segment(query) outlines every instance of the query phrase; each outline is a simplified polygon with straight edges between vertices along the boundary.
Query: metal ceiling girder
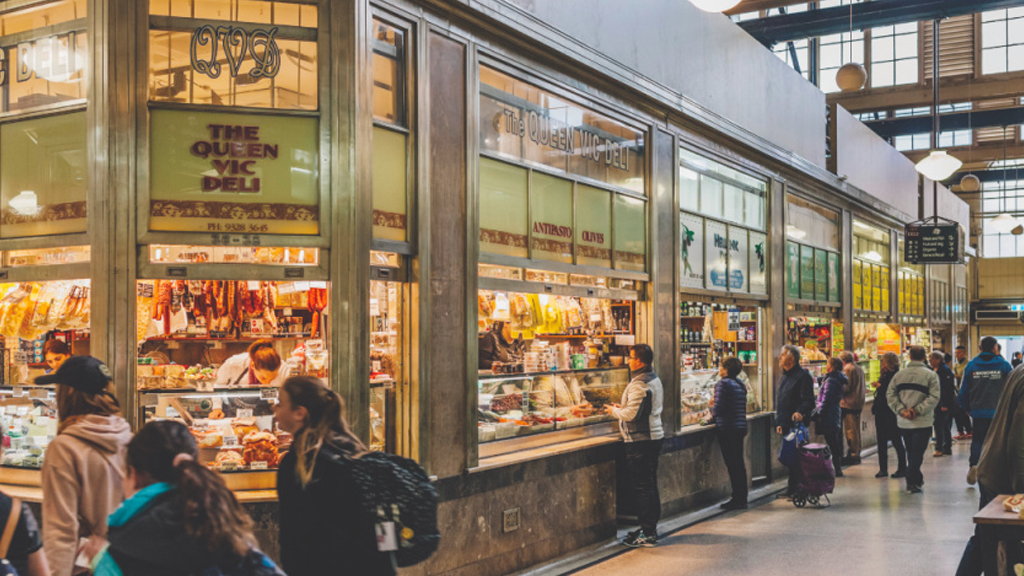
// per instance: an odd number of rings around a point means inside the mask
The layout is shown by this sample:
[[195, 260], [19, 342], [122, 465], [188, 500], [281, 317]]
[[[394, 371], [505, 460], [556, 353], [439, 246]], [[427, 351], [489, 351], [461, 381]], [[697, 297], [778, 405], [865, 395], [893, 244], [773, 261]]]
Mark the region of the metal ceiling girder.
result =
[[[940, 114], [942, 131], [1009, 126], [1024, 124], [1024, 106], [1018, 107]], [[903, 135], [928, 133], [932, 131], [932, 115], [873, 121], [867, 121], [863, 123], [881, 137], [886, 138]]]
[[[942, 19], [985, 11], [1024, 6], [1024, 0], [876, 0], [852, 5], [852, 23], [855, 30], [913, 22]], [[851, 7], [847, 5], [830, 8], [810, 10], [802, 13], [748, 20], [737, 24], [768, 48], [780, 42], [830, 35], [850, 31]]]
[[[1016, 169], [1011, 167], [1004, 172], [1003, 168], [986, 170], [973, 170], [969, 172], [978, 177], [981, 182], [997, 182], [1005, 180], [1015, 181], [1019, 179], [1018, 176], [1024, 171], [1024, 167]], [[967, 171], [961, 171], [956, 173], [948, 179], [942, 184], [948, 187], [958, 184]]]

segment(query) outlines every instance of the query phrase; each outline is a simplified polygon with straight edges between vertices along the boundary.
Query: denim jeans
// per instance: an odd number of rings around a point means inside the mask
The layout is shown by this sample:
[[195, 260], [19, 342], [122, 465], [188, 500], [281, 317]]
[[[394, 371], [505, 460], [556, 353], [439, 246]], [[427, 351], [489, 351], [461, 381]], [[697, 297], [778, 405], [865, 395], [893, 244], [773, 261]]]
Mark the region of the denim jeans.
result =
[[970, 458], [969, 462], [972, 467], [978, 464], [986, 436], [992, 421], [992, 418], [973, 418], [973, 432], [970, 453]]
[[946, 454], [951, 453], [952, 437], [951, 428], [953, 416], [951, 409], [944, 412], [937, 408], [934, 417], [935, 441], [935, 450]]
[[747, 476], [744, 457], [744, 439], [747, 433], [746, 429], [718, 429], [717, 434], [721, 450], [730, 479], [732, 493], [731, 500], [740, 504], [746, 504], [748, 500], [748, 493]]
[[[983, 571], [982, 544], [979, 539], [976, 531], [974, 537], [970, 538], [966, 546], [955, 576], [980, 576]], [[987, 505], [999, 494], [989, 489], [984, 485], [979, 483], [980, 493], [980, 500], [979, 511]]]
[[907, 452], [907, 466], [906, 483], [908, 487], [915, 486], [921, 486], [923, 483], [923, 476], [921, 470], [924, 455], [929, 443], [932, 429], [928, 428], [902, 429], [902, 433]]
[[661, 504], [657, 478], [659, 458], [662, 447], [663, 439], [625, 443], [625, 450], [627, 463], [636, 499], [638, 521], [645, 535], [657, 536], [657, 524], [660, 519], [661, 511]]

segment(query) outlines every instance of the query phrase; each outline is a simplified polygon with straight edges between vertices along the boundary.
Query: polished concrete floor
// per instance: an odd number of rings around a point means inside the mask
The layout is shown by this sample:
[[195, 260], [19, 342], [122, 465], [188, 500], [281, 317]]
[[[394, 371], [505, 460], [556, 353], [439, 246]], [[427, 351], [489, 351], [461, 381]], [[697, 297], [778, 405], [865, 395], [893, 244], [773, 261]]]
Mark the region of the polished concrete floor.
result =
[[[873, 478], [878, 469], [875, 455], [846, 470], [846, 477], [837, 479], [830, 509], [795, 508], [792, 503], [782, 499], [758, 502], [749, 510], [724, 514], [681, 531], [664, 536], [656, 548], [631, 550], [573, 574], [595, 576], [630, 574], [640, 576], [718, 575], [767, 576], [817, 575], [932, 576], [954, 573], [966, 542], [973, 532], [972, 517], [978, 506], [978, 488], [966, 485], [969, 440], [955, 444], [953, 455], [935, 458], [929, 448], [923, 467], [925, 482], [923, 494], [907, 494], [903, 480]], [[890, 449], [890, 465], [896, 456]]]

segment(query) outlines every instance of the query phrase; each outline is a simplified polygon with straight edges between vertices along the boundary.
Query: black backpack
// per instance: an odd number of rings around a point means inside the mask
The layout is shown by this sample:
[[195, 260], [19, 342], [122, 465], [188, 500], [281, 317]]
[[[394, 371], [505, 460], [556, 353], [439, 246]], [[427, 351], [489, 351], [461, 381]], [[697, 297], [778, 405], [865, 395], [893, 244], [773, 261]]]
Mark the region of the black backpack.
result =
[[393, 563], [399, 567], [408, 567], [419, 563], [430, 557], [437, 549], [441, 538], [437, 524], [438, 495], [424, 469], [413, 460], [382, 452], [370, 452], [358, 458], [350, 458], [329, 450], [330, 458], [347, 469], [361, 495], [359, 501], [368, 517], [373, 520], [379, 544], [386, 533], [393, 534], [396, 545], [394, 551], [379, 553], [392, 555]]

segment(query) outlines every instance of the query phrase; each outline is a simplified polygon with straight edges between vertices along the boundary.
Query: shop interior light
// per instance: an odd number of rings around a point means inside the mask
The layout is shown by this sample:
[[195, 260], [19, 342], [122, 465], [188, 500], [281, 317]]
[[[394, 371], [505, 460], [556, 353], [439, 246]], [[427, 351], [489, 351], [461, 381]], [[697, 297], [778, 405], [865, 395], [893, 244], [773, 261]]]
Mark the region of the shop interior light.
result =
[[1009, 233], [1020, 224], [1017, 219], [1007, 213], [1003, 213], [990, 221], [991, 228], [999, 233]]
[[799, 240], [805, 238], [807, 234], [804, 230], [798, 228], [790, 224], [786, 226], [786, 232], [787, 236]]
[[38, 214], [41, 208], [38, 203], [38, 198], [34, 191], [23, 191], [9, 201], [9, 207], [17, 214], [25, 216], [32, 216]]
[[962, 166], [962, 162], [954, 156], [949, 155], [943, 150], [934, 150], [928, 156], [917, 163], [915, 167], [918, 172], [933, 181], [942, 181], [948, 178]]
[[704, 11], [709, 12], [724, 12], [734, 7], [740, 3], [740, 0], [690, 0], [695, 6]]

